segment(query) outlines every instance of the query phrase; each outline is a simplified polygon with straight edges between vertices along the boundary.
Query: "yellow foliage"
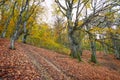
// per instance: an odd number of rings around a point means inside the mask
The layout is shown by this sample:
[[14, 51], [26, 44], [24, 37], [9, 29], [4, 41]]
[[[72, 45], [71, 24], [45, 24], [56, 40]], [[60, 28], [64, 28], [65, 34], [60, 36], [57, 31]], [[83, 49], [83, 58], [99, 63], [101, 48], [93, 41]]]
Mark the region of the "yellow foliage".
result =
[[86, 6], [86, 8], [91, 8], [91, 7], [90, 3], [87, 3]]
[[103, 29], [99, 27], [95, 27], [97, 26], [94, 27], [89, 31], [94, 32], [99, 32], [99, 33], [103, 32]]
[[31, 35], [32, 35], [29, 39], [28, 37], [28, 42], [31, 43], [36, 46], [42, 47], [56, 51], [61, 53], [68, 54], [70, 53], [70, 50], [69, 49], [64, 47], [64, 46], [59, 43], [58, 44], [55, 40], [57, 39], [53, 39], [58, 37], [54, 37], [52, 33], [51, 32], [50, 27], [46, 24], [45, 23], [43, 24], [33, 26]]
[[114, 18], [114, 13], [112, 12], [107, 12], [105, 15], [109, 21], [113, 21], [115, 17]]
[[0, 33], [2, 33], [3, 28], [0, 24]]
[[83, 0], [83, 4], [84, 3], [86, 8], [91, 8], [91, 5], [90, 0]]
[[78, 27], [79, 26], [83, 24], [83, 21], [81, 19], [78, 23]]
[[74, 3], [77, 3], [78, 1], [79, 0], [74, 0]]

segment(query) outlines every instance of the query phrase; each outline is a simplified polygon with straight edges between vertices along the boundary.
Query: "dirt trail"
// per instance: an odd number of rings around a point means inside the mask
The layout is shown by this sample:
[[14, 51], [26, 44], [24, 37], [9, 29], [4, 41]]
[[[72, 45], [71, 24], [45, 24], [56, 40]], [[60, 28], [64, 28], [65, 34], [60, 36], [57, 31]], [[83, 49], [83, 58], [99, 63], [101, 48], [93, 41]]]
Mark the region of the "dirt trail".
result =
[[[36, 68], [42, 76], [42, 79], [45, 80], [58, 80], [56, 79], [63, 80], [74, 80], [72, 79], [63, 72], [62, 71], [61, 69], [60, 69], [49, 60], [43, 56], [42, 57], [42, 53], [41, 55], [39, 51], [38, 53], [35, 49], [34, 51], [34, 48], [31, 49], [30, 47], [25, 45], [25, 46], [23, 45], [25, 44], [20, 44], [21, 47], [24, 47], [25, 54], [26, 53], [28, 55], [31, 60], [31, 61]], [[52, 75], [51, 72], [48, 71], [50, 70], [46, 70], [46, 67], [50, 67], [48, 68], [53, 70], [51, 71], [55, 71], [56, 75]]]
[[[47, 73], [47, 72], [43, 66], [39, 63], [38, 58], [37, 56], [39, 56], [32, 53], [35, 53], [33, 51], [26, 48], [24, 49], [26, 49], [25, 52], [31, 60], [31, 61], [38, 71], [40, 75], [41, 74], [42, 79], [45, 80], [49, 80], [47, 79], [52, 80], [54, 79]], [[27, 51], [26, 52], [26, 50], [27, 50]]]

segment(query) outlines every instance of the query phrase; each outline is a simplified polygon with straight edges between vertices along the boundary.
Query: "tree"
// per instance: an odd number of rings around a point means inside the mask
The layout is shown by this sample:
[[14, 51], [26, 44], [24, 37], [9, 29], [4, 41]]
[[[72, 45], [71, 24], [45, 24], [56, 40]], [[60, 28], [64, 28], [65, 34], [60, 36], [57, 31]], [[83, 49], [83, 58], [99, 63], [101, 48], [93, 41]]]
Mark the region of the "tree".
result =
[[17, 2], [16, 1], [12, 4], [14, 4], [12, 10], [10, 10], [10, 14], [7, 19], [5, 23], [4, 24], [4, 29], [1, 35], [1, 38], [5, 38], [6, 33], [10, 22], [12, 17], [13, 17], [14, 13], [14, 10]]
[[22, 21], [23, 27], [23, 32], [24, 32], [22, 40], [23, 43], [26, 43], [27, 36], [30, 34], [28, 34], [29, 28], [27, 28], [27, 23], [36, 22], [34, 21], [35, 19], [37, 14], [40, 12], [42, 13], [43, 12], [43, 8], [39, 6], [41, 2], [42, 1], [38, 1], [36, 4], [36, 1], [33, 1], [32, 5], [30, 7], [30, 3], [28, 6], [25, 12], [24, 16], [24, 20]]
[[[92, 20], [98, 16], [100, 12], [102, 12], [109, 8], [111, 8], [117, 4], [116, 2], [112, 3], [111, 1], [107, 0], [102, 0], [98, 1], [94, 0], [66, 0], [62, 2], [59, 0], [55, 0], [55, 1], [57, 4], [60, 10], [67, 19], [67, 21], [68, 35], [69, 39], [71, 52], [71, 56], [75, 58], [76, 56], [79, 60], [80, 61], [81, 61], [81, 57], [80, 57], [81, 55], [79, 50], [79, 46], [80, 46], [76, 39], [76, 35], [75, 34], [77, 30], [80, 30], [80, 32], [82, 28], [86, 26], [92, 22]], [[94, 53], [95, 54], [95, 47], [94, 50], [93, 47], [93, 46], [96, 47], [95, 46], [93, 42], [91, 43], [91, 47], [93, 50], [91, 51], [93, 51], [92, 53], [92, 57]], [[89, 10], [91, 10], [91, 13], [87, 14], [88, 15], [83, 15], [83, 12], [86, 11], [88, 13]], [[78, 23], [81, 18], [83, 22], [81, 25], [78, 25]], [[93, 40], [93, 36], [89, 35], [91, 40], [92, 38]], [[94, 62], [96, 62], [96, 59], [93, 61], [91, 56], [91, 60]], [[96, 56], [94, 54], [94, 57]], [[65, 4], [62, 4], [63, 3]], [[73, 17], [74, 16], [76, 17]]]
[[[37, 8], [38, 7], [41, 1], [42, 0], [38, 1], [34, 0], [33, 1], [27, 0], [23, 0], [21, 1], [17, 1], [18, 4], [16, 8], [20, 10], [18, 10], [19, 13], [16, 17], [15, 29], [13, 34], [11, 38], [10, 47], [10, 49], [15, 49], [14, 45], [16, 40], [18, 39], [21, 34], [22, 36], [22, 33], [24, 33], [23, 37], [23, 41], [25, 44], [26, 40], [28, 34], [27, 25], [29, 22], [29, 21], [31, 18], [32, 16], [33, 18], [37, 15], [33, 13], [37, 11], [36, 7]], [[34, 17], [31, 15], [34, 14]]]
[[54, 29], [53, 27], [54, 34], [56, 38], [56, 42], [61, 43], [62, 43], [62, 33], [65, 28], [64, 23], [65, 25], [65, 22], [63, 18], [56, 16], [54, 24]]
[[16, 38], [17, 40], [18, 35], [18, 31], [19, 31], [22, 20], [22, 16], [25, 10], [29, 3], [29, 2], [30, 1], [26, 0], [24, 4], [24, 2], [23, 0], [21, 5], [23, 6], [21, 6], [19, 14], [18, 19], [15, 26], [15, 30], [11, 38], [10, 47], [10, 49], [15, 49], [14, 45]]

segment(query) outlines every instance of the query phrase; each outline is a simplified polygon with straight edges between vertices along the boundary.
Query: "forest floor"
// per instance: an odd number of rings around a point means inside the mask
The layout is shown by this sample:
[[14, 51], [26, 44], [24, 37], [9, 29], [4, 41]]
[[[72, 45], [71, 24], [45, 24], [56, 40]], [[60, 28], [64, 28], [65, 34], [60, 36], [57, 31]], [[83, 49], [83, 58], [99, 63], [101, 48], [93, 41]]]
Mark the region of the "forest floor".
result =
[[96, 64], [89, 62], [90, 58], [90, 52], [86, 50], [84, 52], [83, 50], [82, 62], [79, 62], [75, 59], [73, 59], [66, 55], [60, 54], [57, 53], [52, 51], [41, 48], [38, 48], [30, 45], [19, 43], [18, 42], [15, 44], [16, 48], [15, 50], [10, 50], [9, 47], [9, 40], [3, 39], [0, 38], [0, 80], [120, 80], [120, 61], [115, 59], [113, 55], [112, 54], [108, 55], [103, 55], [105, 54], [101, 52], [97, 52], [98, 60], [99, 63]]

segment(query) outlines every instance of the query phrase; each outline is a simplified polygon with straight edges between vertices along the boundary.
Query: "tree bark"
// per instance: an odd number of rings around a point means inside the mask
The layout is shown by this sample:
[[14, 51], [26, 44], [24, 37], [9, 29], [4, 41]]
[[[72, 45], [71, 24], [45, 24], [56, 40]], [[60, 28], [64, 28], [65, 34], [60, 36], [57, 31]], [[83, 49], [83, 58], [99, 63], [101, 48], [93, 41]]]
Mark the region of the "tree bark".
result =
[[15, 48], [15, 41], [17, 37], [18, 32], [17, 29], [11, 38], [10, 45], [10, 49], [14, 50]]
[[17, 22], [15, 27], [16, 29], [12, 37], [11, 38], [10, 49], [15, 49], [14, 44], [15, 44], [15, 40], [18, 38], [19, 38], [19, 36], [18, 31], [19, 31], [22, 20], [22, 17], [23, 13], [25, 10], [29, 2], [28, 0], [26, 0], [26, 1], [25, 5], [22, 5], [21, 10], [19, 14]]
[[70, 56], [72, 56], [74, 58], [78, 58], [79, 61], [81, 61], [81, 55], [79, 49], [79, 44], [76, 40], [75, 36], [74, 35], [74, 31], [73, 30], [69, 28], [68, 31], [68, 35], [70, 43], [70, 47], [71, 51]]
[[91, 57], [91, 62], [97, 63], [96, 54], [96, 44], [94, 39], [92, 35], [89, 34], [89, 37], [91, 49], [92, 52]]
[[116, 40], [112, 39], [114, 49], [115, 55], [117, 59], [120, 59], [119, 47], [117, 45]]
[[25, 21], [23, 25], [24, 29], [23, 27], [24, 31], [24, 32], [22, 40], [23, 43], [26, 43], [27, 35], [26, 23]]
[[107, 46], [103, 43], [105, 43], [105, 40], [103, 35], [101, 35], [100, 38], [102, 41], [101, 45], [102, 43], [102, 50], [104, 50], [104, 55], [107, 55], [108, 51], [107, 53]]
[[8, 30], [4, 30], [1, 35], [1, 38], [5, 38], [6, 32]]

